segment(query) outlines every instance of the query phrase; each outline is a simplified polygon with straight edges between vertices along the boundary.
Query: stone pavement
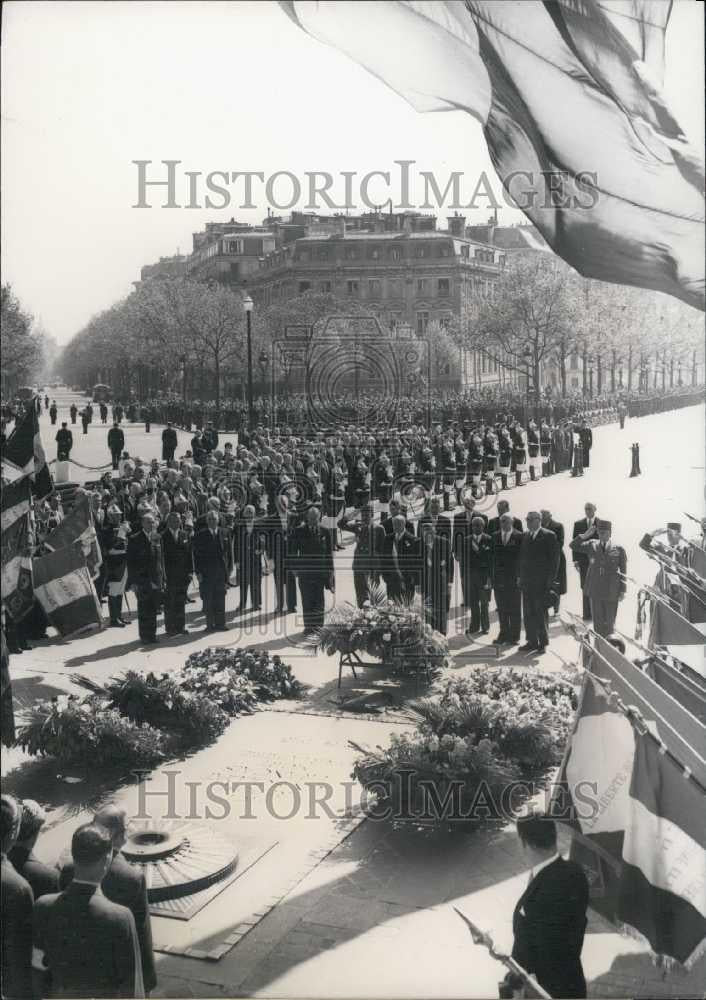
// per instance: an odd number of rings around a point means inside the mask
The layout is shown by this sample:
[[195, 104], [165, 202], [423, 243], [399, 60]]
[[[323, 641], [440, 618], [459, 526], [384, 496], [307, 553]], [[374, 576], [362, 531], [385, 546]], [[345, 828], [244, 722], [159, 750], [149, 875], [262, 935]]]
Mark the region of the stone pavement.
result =
[[[148, 650], [140, 648], [135, 626], [65, 642], [50, 639], [12, 660], [11, 669], [17, 701], [24, 705], [57, 691], [76, 691], [70, 676], [78, 671], [100, 681], [126, 669], [177, 670], [190, 652], [214, 645], [259, 645], [282, 654], [308, 689], [302, 702], [281, 702], [250, 717], [236, 720], [214, 745], [153, 774], [146, 785], [95, 786], [86, 773], [59, 778], [51, 762], [25, 761], [19, 751], [3, 754], [4, 786], [52, 806], [50, 826], [39, 843], [39, 855], [50, 861], [65, 847], [72, 829], [104, 798], [118, 797], [135, 814], [141, 790], [164, 791], [168, 770], [179, 770], [176, 794], [183, 806], [188, 780], [200, 792], [209, 781], [262, 781], [276, 811], [285, 815], [296, 788], [307, 797], [310, 782], [329, 781], [333, 816], [322, 809], [309, 821], [304, 807], [290, 820], [276, 820], [260, 801], [254, 821], [240, 818], [238, 796], [224, 825], [247, 854], [257, 843], [273, 849], [189, 923], [155, 920], [156, 943], [203, 953], [198, 957], [160, 953], [158, 993], [164, 996], [495, 996], [503, 970], [473, 943], [451, 907], [452, 901], [493, 934], [499, 946], [509, 942], [512, 908], [526, 878], [514, 833], [508, 829], [469, 836], [390, 827], [361, 818], [345, 793], [354, 754], [347, 742], [382, 744], [402, 725], [398, 707], [415, 691], [378, 670], [364, 670], [358, 682], [345, 675], [342, 695], [382, 690], [391, 697], [376, 715], [359, 716], [339, 709], [335, 661], [298, 644], [297, 620], [235, 615], [235, 591], [229, 591], [227, 609], [231, 631], [215, 637], [199, 631]], [[701, 407], [629, 422], [622, 433], [614, 425], [595, 430], [592, 467], [583, 478], [555, 477], [506, 493], [516, 516], [546, 505], [569, 532], [588, 498], [613, 522], [614, 537], [628, 549], [629, 573], [639, 581], [651, 581], [656, 570], [637, 546], [642, 533], [689, 512], [699, 515], [702, 506], [704, 411]], [[618, 935], [597, 918], [592, 918], [583, 953], [592, 996], [702, 996], [704, 963], [687, 976], [672, 972], [663, 979], [636, 942]], [[464, 638], [461, 610], [453, 607], [449, 641], [456, 657], [450, 676], [484, 667], [464, 657], [479, 646]], [[576, 645], [555, 620], [550, 651], [541, 661], [542, 668], [559, 669], [576, 661]], [[337, 600], [351, 599], [350, 546], [337, 557]], [[630, 635], [634, 627], [635, 589], [620, 608], [619, 626]], [[628, 480], [631, 441], [640, 440], [643, 477]], [[580, 608], [577, 578], [569, 561], [569, 592], [563, 603], [572, 611]], [[501, 660], [529, 666], [540, 663], [512, 651]], [[150, 810], [162, 815], [166, 800], [149, 798]], [[203, 624], [197, 605], [189, 605], [191, 624]], [[150, 435], [157, 455], [159, 434]], [[220, 948], [221, 960], [207, 959]]]

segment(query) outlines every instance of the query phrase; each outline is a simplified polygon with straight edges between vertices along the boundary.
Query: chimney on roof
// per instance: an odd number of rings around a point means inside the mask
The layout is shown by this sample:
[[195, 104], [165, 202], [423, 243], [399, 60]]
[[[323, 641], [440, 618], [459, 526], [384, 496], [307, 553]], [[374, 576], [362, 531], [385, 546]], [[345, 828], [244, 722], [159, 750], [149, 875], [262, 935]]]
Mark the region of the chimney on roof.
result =
[[453, 236], [463, 237], [465, 233], [466, 218], [457, 212], [452, 216], [447, 217], [447, 222], [448, 230]]

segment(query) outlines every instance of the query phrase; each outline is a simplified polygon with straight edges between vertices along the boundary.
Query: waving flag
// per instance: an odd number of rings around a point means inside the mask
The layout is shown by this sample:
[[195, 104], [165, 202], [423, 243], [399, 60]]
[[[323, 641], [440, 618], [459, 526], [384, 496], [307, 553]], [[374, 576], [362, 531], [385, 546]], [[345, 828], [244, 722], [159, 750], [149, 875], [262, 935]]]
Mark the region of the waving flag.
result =
[[34, 494], [40, 499], [52, 492], [53, 485], [42, 444], [36, 405], [32, 404], [11, 433], [2, 450], [2, 474], [4, 478], [14, 481], [25, 476], [31, 476]]
[[660, 290], [704, 309], [704, 168], [662, 96], [665, 33], [671, 4], [662, 0], [448, 0], [390, 0], [375, 5], [370, 17], [365, 6], [357, 2], [281, 0], [282, 9], [308, 34], [343, 51], [397, 91], [419, 110], [465, 110], [482, 124], [491, 159], [506, 190], [560, 256], [586, 277]]
[[704, 643], [706, 635], [706, 622], [692, 623], [668, 605], [666, 601], [653, 600], [651, 604], [651, 616], [649, 644], [652, 647], [663, 647], [672, 655], [702, 676], [706, 678], [706, 660]]
[[16, 521], [30, 511], [31, 485], [29, 479], [25, 477], [3, 485], [0, 496], [1, 528], [3, 533], [11, 528]]

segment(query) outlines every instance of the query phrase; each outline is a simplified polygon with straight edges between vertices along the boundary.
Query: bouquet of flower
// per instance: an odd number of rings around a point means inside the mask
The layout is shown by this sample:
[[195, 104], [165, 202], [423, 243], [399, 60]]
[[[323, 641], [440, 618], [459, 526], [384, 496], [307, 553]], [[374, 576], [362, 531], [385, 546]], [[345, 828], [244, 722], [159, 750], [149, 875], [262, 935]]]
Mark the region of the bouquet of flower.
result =
[[347, 602], [336, 606], [329, 614], [324, 624], [316, 632], [311, 641], [329, 655], [337, 653], [356, 653], [370, 656], [391, 664], [398, 671], [418, 670], [420, 666], [430, 670], [437, 670], [449, 662], [449, 650], [446, 638], [425, 622], [421, 606], [395, 603], [382, 598], [374, 591], [361, 609]]
[[175, 742], [160, 731], [147, 724], [138, 724], [125, 717], [97, 694], [81, 699], [73, 695], [63, 695], [48, 701], [41, 701], [32, 706], [26, 723], [19, 729], [15, 743], [29, 754], [54, 757], [62, 764], [82, 764], [93, 768], [113, 768], [118, 764], [125, 768], [150, 767], [172, 755]]
[[[252, 709], [257, 701], [270, 701], [282, 698], [297, 698], [302, 692], [302, 685], [293, 674], [290, 666], [277, 655], [271, 656], [268, 650], [216, 648], [210, 648], [191, 654], [185, 663], [182, 674], [183, 682], [191, 691], [212, 687], [211, 695], [231, 714], [237, 714], [242, 710]], [[220, 689], [232, 685], [232, 697]]]

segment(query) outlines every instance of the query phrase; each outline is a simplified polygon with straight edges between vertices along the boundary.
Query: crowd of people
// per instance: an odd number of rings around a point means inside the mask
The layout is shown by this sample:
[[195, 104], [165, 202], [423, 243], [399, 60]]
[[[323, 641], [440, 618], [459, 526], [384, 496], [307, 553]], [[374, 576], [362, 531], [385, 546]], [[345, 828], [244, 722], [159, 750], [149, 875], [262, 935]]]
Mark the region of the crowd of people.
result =
[[73, 835], [70, 850], [63, 853], [52, 867], [35, 857], [34, 849], [47, 815], [37, 802], [3, 794], [0, 800], [2, 851], [0, 863], [2, 898], [2, 995], [13, 1000], [40, 1000], [44, 997], [147, 997], [157, 984], [146, 882], [142, 869], [129, 863], [120, 850], [127, 841], [128, 823], [125, 811], [111, 804], [97, 811], [92, 822], [79, 826]]
[[[389, 599], [408, 602], [420, 597], [432, 627], [446, 634], [454, 580], [468, 615], [468, 636], [489, 632], [489, 603], [494, 592], [500, 623], [497, 643], [519, 643], [523, 606], [527, 652], [542, 653], [548, 644], [547, 616], [567, 590], [563, 529], [547, 510], [530, 512], [526, 526], [511, 516], [504, 492], [545, 476], [589, 467], [593, 433], [585, 420], [523, 425], [510, 414], [498, 414], [493, 425], [475, 424], [361, 431], [352, 425], [338, 434], [311, 433], [302, 439], [286, 428], [241, 434], [238, 446], [225, 440], [211, 423], [195, 433], [185, 454], [177, 456], [177, 433], [169, 422], [162, 432], [162, 458], [145, 462], [124, 452], [124, 436], [117, 417], [107, 435], [114, 468], [86, 488], [102, 555], [97, 593], [107, 603], [110, 627], [126, 627], [123, 604], [127, 588], [136, 594], [139, 638], [147, 645], [157, 642], [157, 619], [162, 606], [167, 635], [187, 634], [186, 611], [192, 581], [197, 581], [207, 630], [226, 630], [225, 604], [228, 588], [239, 587], [238, 611], [263, 612], [263, 578], [273, 576], [275, 615], [294, 613], [300, 600], [305, 632], [311, 634], [323, 623], [325, 590], [335, 590], [334, 555], [345, 534], [355, 534], [352, 569], [356, 599], [361, 607], [382, 584]], [[36, 552], [64, 515], [55, 493], [35, 509]], [[36, 605], [32, 613], [7, 631], [14, 652], [46, 630], [42, 610]], [[475, 509], [478, 501], [497, 496], [497, 516], [490, 519]], [[610, 536], [610, 528], [591, 521], [583, 541]], [[601, 628], [610, 631], [615, 614], [607, 613]], [[578, 566], [587, 558], [581, 549], [574, 559]], [[624, 553], [616, 568], [625, 572]]]

